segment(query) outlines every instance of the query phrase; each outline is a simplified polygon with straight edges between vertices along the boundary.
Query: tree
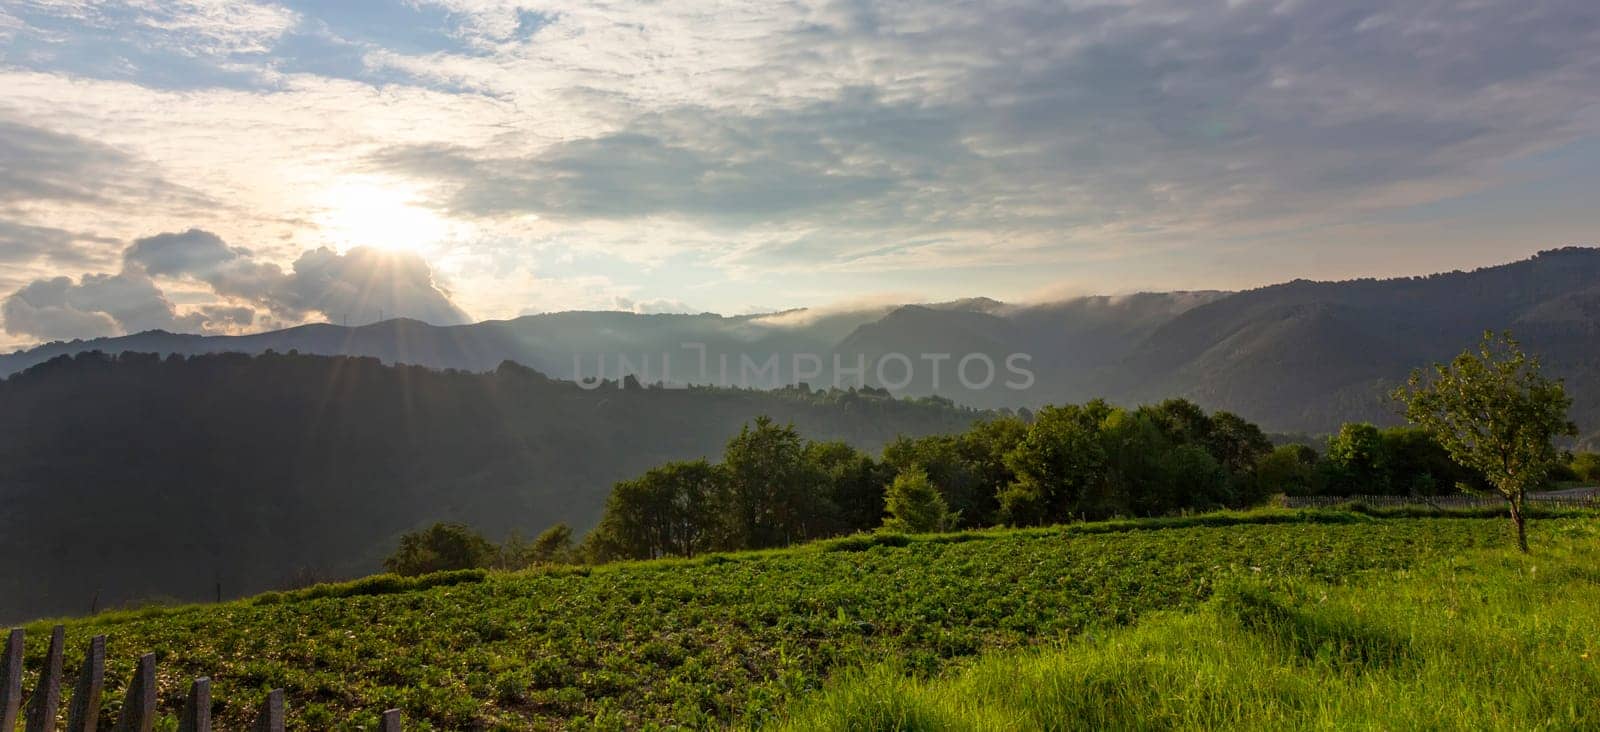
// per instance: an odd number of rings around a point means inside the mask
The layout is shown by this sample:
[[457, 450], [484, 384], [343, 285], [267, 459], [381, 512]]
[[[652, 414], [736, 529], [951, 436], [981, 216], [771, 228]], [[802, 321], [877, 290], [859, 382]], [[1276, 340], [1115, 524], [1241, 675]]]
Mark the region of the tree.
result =
[[442, 571], [487, 567], [495, 559], [496, 547], [481, 535], [462, 524], [441, 522], [421, 531], [408, 533], [402, 536], [397, 550], [383, 562], [388, 571], [407, 576]]
[[1578, 480], [1590, 483], [1600, 482], [1600, 454], [1589, 452], [1583, 452], [1575, 455], [1570, 465], [1572, 471]]
[[1172, 397], [1154, 406], [1142, 406], [1138, 411], [1146, 416], [1156, 424], [1173, 444], [1197, 444], [1205, 446], [1211, 437], [1212, 421], [1198, 405], [1186, 399]]
[[530, 549], [530, 545], [519, 530], [513, 530], [507, 538], [494, 549], [494, 554], [489, 566], [496, 570], [515, 571], [527, 567], [529, 563], [528, 557]]
[[727, 481], [729, 509], [725, 514], [726, 547], [755, 549], [781, 546], [824, 534], [825, 522], [816, 522], [815, 517], [827, 510], [820, 490], [824, 481], [822, 474], [805, 456], [805, 443], [792, 424], [779, 426], [770, 417], [760, 416], [729, 441], [724, 453], [723, 467]]
[[1528, 552], [1524, 508], [1527, 490], [1539, 488], [1562, 457], [1552, 440], [1559, 436], [1575, 436], [1578, 428], [1566, 417], [1572, 402], [1560, 381], [1543, 377], [1538, 359], [1526, 355], [1508, 332], [1499, 336], [1487, 332], [1476, 353], [1469, 349], [1447, 364], [1435, 364], [1431, 370], [1419, 369], [1411, 373], [1407, 386], [1395, 390], [1394, 397], [1405, 404], [1407, 418], [1431, 434], [1459, 464], [1478, 471], [1507, 502], [1516, 533], [1519, 551]]
[[889, 516], [884, 523], [884, 528], [910, 533], [927, 533], [953, 529], [959, 519], [957, 514], [949, 510], [948, 506], [925, 472], [917, 468], [910, 468], [898, 474], [886, 493], [886, 510]]
[[824, 497], [833, 510], [832, 517], [818, 517], [828, 520], [827, 533], [837, 534], [874, 529], [881, 524], [884, 510], [884, 491], [891, 469], [876, 462], [869, 455], [842, 441], [808, 442], [805, 451], [805, 458], [822, 477]]
[[1229, 472], [1210, 452], [1196, 445], [1181, 445], [1162, 455], [1163, 464], [1167, 472], [1167, 479], [1178, 506], [1208, 509], [1221, 507], [1232, 501]]
[[1173, 447], [1163, 432], [1146, 413], [1115, 409], [1099, 424], [1099, 437], [1106, 460], [1105, 480], [1089, 492], [1084, 502], [1087, 513], [1095, 515], [1114, 515], [1130, 512], [1142, 515], [1158, 515], [1182, 504], [1182, 498], [1164, 461]]
[[555, 524], [543, 532], [528, 546], [526, 554], [526, 564], [543, 563], [559, 563], [567, 560], [574, 545], [573, 531], [569, 525], [563, 522]]
[[1231, 478], [1239, 483], [1247, 482], [1259, 460], [1273, 450], [1273, 445], [1258, 426], [1228, 411], [1217, 411], [1211, 415], [1209, 432], [1201, 445], [1228, 471]]
[[1355, 494], [1388, 494], [1389, 471], [1380, 429], [1369, 423], [1345, 423], [1337, 434], [1329, 439], [1325, 463], [1326, 490], [1331, 493], [1348, 495]]
[[899, 437], [884, 448], [883, 460], [896, 474], [915, 469], [921, 470], [950, 507], [971, 519], [980, 521], [993, 514], [996, 492], [994, 487], [983, 485], [975, 463], [969, 459], [962, 435], [934, 435], [920, 438]]
[[1290, 495], [1309, 495], [1315, 492], [1315, 472], [1318, 456], [1314, 449], [1302, 444], [1291, 444], [1278, 447], [1260, 459], [1255, 470], [1257, 488], [1255, 492], [1256, 497], [1264, 497], [1279, 493]]
[[1105, 416], [1103, 406], [1092, 402], [1087, 405], [1045, 406], [1039, 410], [1025, 437], [1006, 458], [1006, 464], [1017, 477], [1000, 495], [1000, 515], [1006, 523], [1014, 525], [1037, 525], [1066, 519], [1080, 506], [1080, 502], [1105, 480], [1107, 459], [1097, 429]]
[[616, 484], [611, 493], [591, 547], [599, 559], [650, 559], [668, 556], [691, 556], [711, 548], [719, 548], [721, 507], [724, 502], [722, 474], [718, 467], [700, 460], [689, 462], [671, 462], [650, 470], [638, 478]]
[[1004, 457], [1025, 439], [1028, 431], [1028, 423], [1016, 417], [1001, 417], [979, 421], [960, 437], [961, 448], [969, 464], [969, 472], [974, 478], [984, 501], [975, 507], [976, 513], [962, 516], [968, 525], [987, 525], [992, 523], [993, 515], [998, 506], [997, 494], [1015, 479], [1015, 475], [1006, 464]]
[[1389, 493], [1417, 496], [1441, 495], [1457, 491], [1457, 486], [1472, 490], [1483, 487], [1481, 478], [1456, 463], [1432, 435], [1425, 430], [1414, 427], [1398, 427], [1383, 430], [1380, 435], [1388, 478]]

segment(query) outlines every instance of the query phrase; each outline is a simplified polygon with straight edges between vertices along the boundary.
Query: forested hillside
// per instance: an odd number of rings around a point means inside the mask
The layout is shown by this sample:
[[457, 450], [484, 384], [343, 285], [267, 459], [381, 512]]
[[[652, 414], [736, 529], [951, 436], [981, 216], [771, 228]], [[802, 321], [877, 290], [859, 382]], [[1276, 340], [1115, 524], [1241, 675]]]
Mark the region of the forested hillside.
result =
[[1529, 353], [1539, 356], [1552, 376], [1564, 377], [1575, 400], [1572, 416], [1591, 441], [1600, 429], [1600, 250], [1573, 248], [1544, 252], [1534, 258], [1497, 267], [1419, 277], [1328, 282], [1297, 281], [1240, 293], [1190, 310], [1169, 321], [1123, 360], [1119, 373], [1105, 381], [1107, 392], [1145, 399], [1181, 393], [1203, 404], [1233, 410], [1274, 430], [1325, 432], [1346, 421], [1396, 422], [1399, 415], [1387, 393], [1414, 367], [1448, 360], [1487, 330], [1512, 330]]
[[344, 577], [376, 571], [400, 533], [435, 520], [460, 520], [498, 536], [516, 529], [530, 535], [559, 520], [583, 529], [595, 522], [612, 484], [666, 461], [716, 455], [745, 422], [763, 413], [819, 439], [843, 440], [874, 452], [896, 436], [959, 432], [982, 414], [933, 400], [897, 401], [876, 390], [825, 392], [642, 388], [637, 382], [603, 384], [591, 391], [510, 363], [484, 374], [385, 366], [376, 359], [273, 354], [160, 358], [152, 355], [94, 353], [52, 360], [0, 383], [0, 576], [0, 618], [90, 610], [155, 596], [198, 599], [255, 592], [313, 578]]

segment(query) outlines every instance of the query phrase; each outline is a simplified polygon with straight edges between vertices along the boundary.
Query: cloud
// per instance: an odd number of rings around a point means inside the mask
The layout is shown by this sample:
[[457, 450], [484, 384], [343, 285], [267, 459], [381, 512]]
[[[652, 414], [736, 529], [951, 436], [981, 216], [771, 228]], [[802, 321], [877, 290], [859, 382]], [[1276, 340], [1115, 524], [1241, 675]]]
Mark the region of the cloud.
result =
[[179, 233], [165, 233], [137, 240], [124, 252], [124, 261], [152, 275], [187, 276], [208, 284], [217, 295], [256, 303], [283, 317], [298, 319], [314, 313], [339, 321], [368, 322], [383, 317], [409, 317], [435, 324], [467, 323], [467, 317], [436, 284], [431, 267], [419, 255], [409, 252], [389, 252], [361, 246], [342, 254], [326, 247], [303, 252], [287, 273], [275, 263], [257, 261], [249, 249], [230, 246], [214, 233], [195, 228]]
[[0, 315], [4, 316], [6, 330], [13, 334], [34, 336], [45, 340], [95, 337], [113, 335], [118, 332], [118, 326], [114, 318], [99, 309], [82, 309], [68, 300], [78, 286], [69, 278], [59, 277], [51, 279], [35, 281], [15, 292], [0, 303]]
[[[0, 128], [0, 214], [47, 229], [133, 234], [192, 224], [253, 249], [203, 274], [221, 296], [297, 312], [315, 298], [279, 295], [302, 251], [373, 240], [318, 228], [344, 177], [385, 179], [469, 232], [428, 253], [453, 282], [475, 282], [474, 313], [511, 314], [530, 304], [510, 273], [544, 267], [549, 246], [592, 254], [560, 278], [606, 277], [624, 293], [684, 294], [713, 309], [928, 285], [929, 295], [1021, 292], [1067, 277], [1093, 292], [1164, 285], [1243, 286], [1241, 279], [1374, 270], [1378, 243], [1441, 222], [1425, 205], [1503, 189], [1548, 173], [1551, 158], [1600, 135], [1592, 99], [1600, 98], [1600, 11], [1591, 3], [1191, 0], [921, 4], [882, 0], [743, 5], [532, 0], [406, 0], [398, 13], [385, 6], [138, 2], [7, 4], [0, 30], [0, 79], [10, 122]], [[1461, 261], [1460, 242], [1436, 227], [1407, 256], [1453, 267]], [[172, 215], [174, 183], [238, 207]], [[1538, 244], [1508, 216], [1479, 242], [1502, 236], [1499, 254]], [[1593, 189], [1594, 173], [1573, 174], [1557, 195]], [[1539, 204], [1490, 196], [1529, 220]], [[687, 263], [675, 280], [656, 267], [674, 258]], [[1373, 219], [1413, 215], [1404, 230]], [[1482, 243], [1470, 263], [1494, 259]], [[481, 272], [457, 264], [493, 259]]]
[[671, 314], [694, 313], [698, 312], [683, 302], [668, 298], [660, 298], [640, 300], [618, 295], [612, 298], [612, 309], [619, 311], [641, 314]]
[[631, 132], [556, 144], [533, 156], [522, 158], [483, 157], [449, 146], [415, 146], [387, 150], [372, 161], [385, 171], [445, 181], [452, 192], [443, 204], [453, 213], [468, 216], [498, 216], [530, 214], [571, 221], [594, 219], [632, 219], [658, 215], [679, 216], [721, 224], [750, 223], [808, 213], [883, 194], [894, 182], [873, 172], [840, 169], [833, 155], [785, 155], [766, 143], [774, 139], [747, 135], [720, 139], [671, 140], [658, 134]]
[[57, 132], [7, 119], [4, 107], [0, 107], [0, 206], [45, 203], [102, 207], [108, 206], [156, 204], [165, 210], [176, 206], [217, 205], [211, 199], [192, 190], [166, 181], [149, 163], [115, 147], [79, 136]]
[[96, 259], [95, 245], [113, 245], [118, 243], [117, 239], [52, 227], [40, 226], [0, 219], [0, 263], [15, 263], [43, 259], [59, 265], [81, 265]]
[[34, 336], [43, 339], [87, 338], [156, 329], [192, 330], [203, 322], [190, 316], [178, 316], [173, 305], [149, 278], [139, 273], [121, 273], [116, 275], [98, 274], [85, 275], [76, 282], [67, 277], [38, 280], [23, 287], [0, 303], [6, 329], [13, 334]]
[[212, 274], [220, 267], [239, 258], [249, 256], [249, 251], [230, 247], [217, 235], [200, 229], [190, 229], [180, 233], [164, 233], [136, 240], [124, 253], [124, 262], [135, 264], [152, 276], [171, 276], [189, 274], [203, 277]]
[[200, 315], [203, 320], [207, 330], [219, 332], [235, 332], [240, 329], [253, 325], [257, 317], [255, 309], [248, 306], [207, 305], [199, 307], [196, 312]]
[[104, 188], [109, 179], [125, 179], [125, 170], [134, 163], [129, 156], [111, 147], [72, 135], [58, 133], [0, 118], [0, 203], [34, 200], [60, 200], [78, 202], [94, 202], [106, 200]]
[[[36, 280], [15, 291], [0, 304], [6, 331], [43, 339], [96, 337], [154, 329], [201, 333], [236, 333], [261, 321], [288, 325], [319, 315], [332, 321], [362, 323], [401, 316], [441, 325], [468, 323], [468, 317], [435, 282], [431, 268], [419, 255], [357, 247], [343, 254], [323, 247], [303, 253], [287, 272], [274, 263], [258, 261], [247, 248], [230, 246], [213, 232], [194, 229], [139, 238], [123, 251], [123, 270], [116, 274], [88, 274], [75, 281], [67, 276]], [[153, 277], [201, 282], [221, 301], [201, 304], [180, 314]]]
[[276, 310], [293, 314], [319, 312], [337, 321], [368, 322], [380, 318], [407, 317], [438, 325], [467, 323], [469, 319], [435, 284], [430, 266], [417, 254], [406, 252], [387, 252], [358, 246], [343, 255], [325, 247], [306, 252], [294, 263], [292, 272], [278, 279], [263, 293], [261, 299]]
[[[505, 41], [487, 58], [440, 53], [389, 60], [448, 83], [602, 119], [553, 139], [513, 122], [491, 145], [446, 141], [385, 147], [368, 161], [380, 170], [435, 184], [435, 205], [457, 216], [500, 218], [531, 214], [590, 237], [615, 222], [679, 220], [724, 239], [719, 265], [750, 270], [839, 266], [877, 270], [984, 265], [1023, 266], [1126, 255], [1131, 244], [1257, 236], [1337, 223], [1378, 211], [1458, 196], [1503, 183], [1509, 162], [1597, 132], [1590, 101], [1600, 94], [1600, 64], [1587, 49], [1600, 39], [1600, 15], [1586, 3], [1517, 4], [1187, 2], [1123, 4], [1023, 2], [929, 7], [885, 2], [807, 4], [714, 23], [695, 8], [614, 5], [556, 14], [532, 42]], [[504, 30], [511, 4], [462, 0], [451, 6]], [[529, 87], [531, 78], [560, 91], [550, 98]]]

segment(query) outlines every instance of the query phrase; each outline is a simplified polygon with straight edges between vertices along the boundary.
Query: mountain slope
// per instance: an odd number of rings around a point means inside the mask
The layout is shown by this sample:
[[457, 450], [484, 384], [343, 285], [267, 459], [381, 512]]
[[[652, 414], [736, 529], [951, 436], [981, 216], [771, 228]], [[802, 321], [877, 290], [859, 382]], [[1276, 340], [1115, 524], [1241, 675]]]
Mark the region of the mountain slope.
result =
[[581, 388], [512, 364], [481, 374], [386, 366], [371, 358], [217, 355], [163, 359], [150, 355], [85, 355], [54, 360], [0, 382], [0, 563], [0, 620], [47, 613], [76, 612], [158, 595], [197, 600], [221, 591], [235, 595], [279, 587], [299, 572], [338, 578], [375, 571], [400, 532], [438, 520], [464, 521], [498, 537], [516, 528], [529, 536], [560, 520], [582, 530], [594, 524], [612, 484], [669, 460], [715, 457], [744, 423], [763, 413], [796, 425], [807, 438], [847, 440], [873, 452], [898, 434], [917, 435], [962, 431], [981, 413], [860, 394], [823, 395], [708, 389]]
[[1321, 432], [1350, 420], [1395, 421], [1395, 411], [1385, 394], [1413, 368], [1448, 359], [1476, 343], [1484, 330], [1512, 329], [1529, 351], [1540, 355], [1553, 375], [1566, 377], [1580, 407], [1573, 410], [1581, 425], [1593, 429], [1600, 424], [1590, 396], [1600, 384], [1600, 325], [1595, 287], [1600, 280], [1600, 250], [1566, 248], [1500, 267], [1415, 278], [1324, 283], [1300, 281], [1239, 293], [1186, 311], [1158, 328], [1120, 363], [1118, 373], [1103, 383], [1106, 392], [1141, 400], [1184, 394], [1210, 407], [1229, 409], [1276, 430]]

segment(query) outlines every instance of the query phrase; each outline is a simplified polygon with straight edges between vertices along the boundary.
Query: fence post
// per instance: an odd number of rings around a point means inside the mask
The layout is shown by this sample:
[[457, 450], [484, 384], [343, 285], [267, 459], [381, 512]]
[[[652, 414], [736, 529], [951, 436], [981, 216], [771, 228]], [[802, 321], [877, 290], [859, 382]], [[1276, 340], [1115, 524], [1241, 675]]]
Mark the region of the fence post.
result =
[[193, 681], [185, 706], [179, 721], [178, 732], [211, 732], [211, 681], [209, 677], [200, 677]]
[[92, 638], [82, 666], [69, 710], [68, 732], [95, 732], [98, 727], [99, 712], [104, 685], [104, 671], [106, 640], [104, 634]]
[[382, 732], [402, 732], [402, 714], [400, 709], [391, 709], [383, 712], [381, 728]]
[[25, 728], [27, 732], [54, 732], [61, 695], [65, 633], [64, 626], [58, 625], [53, 628], [44, 668], [41, 669], [35, 691], [30, 700]]
[[283, 688], [270, 691], [252, 728], [252, 732], [285, 732], [285, 696]]
[[116, 728], [118, 732], [151, 732], [154, 721], [156, 702], [156, 656], [152, 653], [140, 657], [136, 671], [128, 686], [122, 711]]
[[6, 643], [4, 655], [0, 660], [0, 730], [10, 732], [14, 730], [20, 706], [23, 658], [25, 631], [20, 628], [10, 630]]

